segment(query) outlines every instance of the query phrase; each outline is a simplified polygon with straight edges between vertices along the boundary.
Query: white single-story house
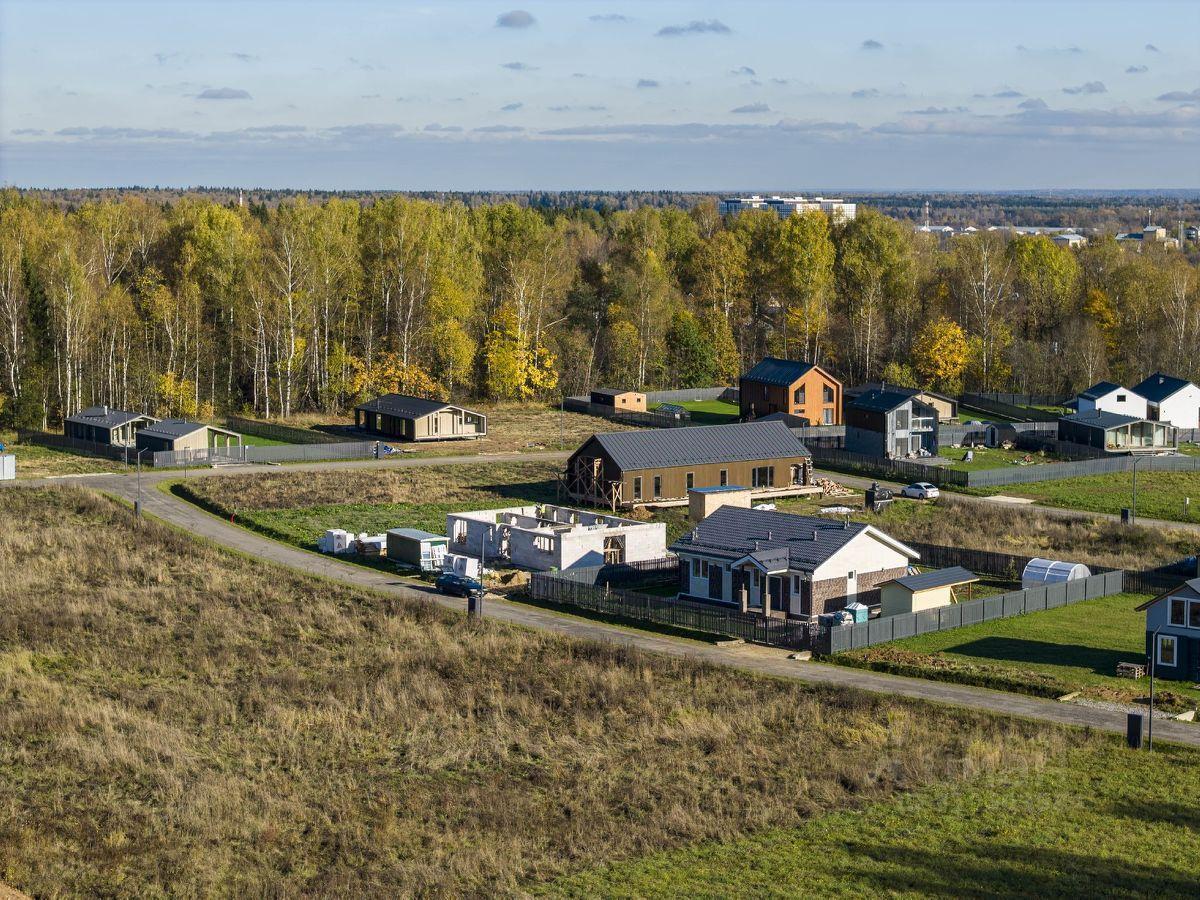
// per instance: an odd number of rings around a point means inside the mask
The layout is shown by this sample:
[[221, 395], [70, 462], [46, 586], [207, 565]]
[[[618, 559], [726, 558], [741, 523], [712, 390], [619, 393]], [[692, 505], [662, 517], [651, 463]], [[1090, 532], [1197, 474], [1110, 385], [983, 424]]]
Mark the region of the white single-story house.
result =
[[1187, 380], [1156, 372], [1133, 388], [1134, 392], [1144, 398], [1148, 404], [1147, 418], [1169, 424], [1181, 429], [1200, 429], [1200, 388]]
[[669, 548], [681, 559], [679, 598], [720, 603], [772, 617], [811, 619], [823, 613], [838, 610], [854, 600], [870, 605], [878, 602], [880, 584], [906, 575], [919, 553], [870, 525], [769, 511], [721, 506]]
[[1148, 418], [1147, 400], [1136, 392], [1112, 382], [1101, 381], [1078, 394], [1075, 405], [1077, 413], [1106, 412], [1114, 413], [1136, 419], [1143, 420]]

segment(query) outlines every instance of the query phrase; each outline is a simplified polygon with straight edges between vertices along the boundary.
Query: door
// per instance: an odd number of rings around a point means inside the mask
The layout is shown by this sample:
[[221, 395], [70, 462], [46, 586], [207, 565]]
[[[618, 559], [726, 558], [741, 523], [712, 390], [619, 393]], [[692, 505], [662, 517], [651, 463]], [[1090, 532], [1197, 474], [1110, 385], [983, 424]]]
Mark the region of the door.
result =
[[857, 576], [855, 571], [851, 571], [847, 573], [846, 588], [846, 595], [848, 599], [848, 602], [856, 597], [857, 593]]

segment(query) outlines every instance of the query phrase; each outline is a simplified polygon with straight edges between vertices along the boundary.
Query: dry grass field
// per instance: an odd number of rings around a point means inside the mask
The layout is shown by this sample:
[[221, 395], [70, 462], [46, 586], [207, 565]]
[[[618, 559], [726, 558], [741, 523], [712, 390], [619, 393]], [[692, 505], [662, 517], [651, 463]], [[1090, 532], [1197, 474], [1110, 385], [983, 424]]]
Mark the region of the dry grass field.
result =
[[5, 790], [0, 812], [0, 879], [33, 895], [507, 895], [591, 866], [708, 841], [729, 841], [935, 783], [965, 782], [988, 772], [1029, 771], [1094, 738], [1028, 723], [842, 691], [815, 692], [793, 684], [465, 619], [420, 602], [403, 602], [297, 575], [196, 542], [88, 491], [67, 487], [5, 490], [6, 527], [0, 533], [0, 762]]

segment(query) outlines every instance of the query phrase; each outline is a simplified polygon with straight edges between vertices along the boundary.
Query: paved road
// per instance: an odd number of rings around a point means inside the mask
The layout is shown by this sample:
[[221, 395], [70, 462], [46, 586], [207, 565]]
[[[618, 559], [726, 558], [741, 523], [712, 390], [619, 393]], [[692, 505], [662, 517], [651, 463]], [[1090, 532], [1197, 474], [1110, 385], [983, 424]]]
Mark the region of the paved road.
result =
[[[874, 692], [955, 705], [978, 710], [1117, 733], [1125, 732], [1125, 717], [1123, 713], [954, 684], [912, 679], [838, 666], [789, 660], [785, 651], [749, 645], [719, 647], [636, 631], [492, 598], [485, 604], [488, 617], [518, 625], [581, 638], [613, 642], [652, 652], [690, 658], [811, 684], [845, 686]], [[163, 491], [143, 488], [143, 507], [147, 513], [214, 543], [302, 571], [356, 586], [405, 597], [421, 599], [461, 611], [465, 602], [448, 598], [383, 572], [308, 552], [260, 536], [215, 517]], [[1200, 727], [1161, 719], [1155, 725], [1156, 738], [1200, 747]], [[86, 479], [87, 485], [132, 501], [137, 490], [133, 478], [109, 475]], [[410, 459], [405, 464], [433, 465], [423, 459]]]

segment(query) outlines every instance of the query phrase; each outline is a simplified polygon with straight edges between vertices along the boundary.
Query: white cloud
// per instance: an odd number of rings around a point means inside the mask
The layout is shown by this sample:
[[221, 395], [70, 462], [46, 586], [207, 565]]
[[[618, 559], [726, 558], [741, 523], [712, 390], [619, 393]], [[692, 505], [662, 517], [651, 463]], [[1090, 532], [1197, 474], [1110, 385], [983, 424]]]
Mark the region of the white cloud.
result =
[[726, 35], [732, 33], [732, 29], [717, 19], [705, 20], [693, 20], [685, 24], [664, 26], [655, 33], [657, 37], [677, 37], [704, 34], [719, 34]]
[[537, 22], [534, 16], [525, 10], [514, 10], [500, 14], [496, 19], [495, 26], [500, 28], [517, 29], [523, 29], [531, 27]]
[[221, 88], [209, 88], [202, 91], [197, 95], [197, 99], [206, 100], [234, 100], [253, 99], [247, 90], [228, 87]]

